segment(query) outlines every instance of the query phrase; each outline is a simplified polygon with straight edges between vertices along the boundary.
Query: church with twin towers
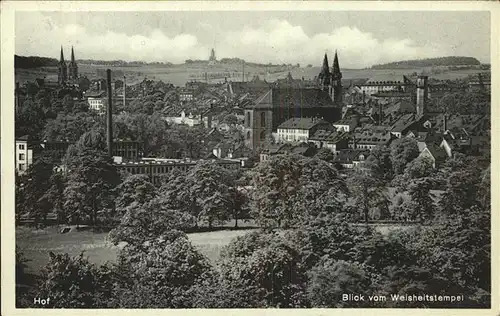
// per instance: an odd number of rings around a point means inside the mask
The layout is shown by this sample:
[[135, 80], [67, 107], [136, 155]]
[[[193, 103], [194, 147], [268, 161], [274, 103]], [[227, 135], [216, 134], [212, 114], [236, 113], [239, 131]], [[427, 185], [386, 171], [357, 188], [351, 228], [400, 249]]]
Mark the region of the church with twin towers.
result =
[[73, 84], [77, 83], [78, 77], [78, 66], [75, 59], [74, 49], [72, 45], [71, 50], [71, 59], [69, 63], [66, 63], [64, 56], [63, 49], [61, 45], [60, 58], [58, 68], [58, 84], [60, 85]]
[[342, 74], [340, 69], [337, 51], [335, 51], [334, 59], [331, 71], [330, 71], [328, 59], [327, 54], [325, 53], [322, 67], [320, 72], [318, 76], [318, 83], [321, 89], [328, 91], [329, 94], [333, 102], [337, 105], [341, 105], [342, 101], [342, 82], [341, 84]]

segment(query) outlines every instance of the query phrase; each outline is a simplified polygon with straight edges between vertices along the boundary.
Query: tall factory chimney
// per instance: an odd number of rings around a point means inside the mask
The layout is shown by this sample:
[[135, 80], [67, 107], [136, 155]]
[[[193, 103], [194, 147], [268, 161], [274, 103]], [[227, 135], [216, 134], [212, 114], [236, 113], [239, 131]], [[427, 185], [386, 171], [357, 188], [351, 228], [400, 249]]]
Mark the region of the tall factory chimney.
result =
[[113, 158], [113, 141], [112, 136], [113, 138], [112, 129], [112, 89], [111, 74], [111, 70], [107, 68], [107, 94], [108, 98], [107, 109], [107, 145], [108, 155]]
[[124, 79], [123, 82], [123, 107], [125, 110], [126, 104], [126, 76], [124, 76], [123, 79]]
[[19, 110], [20, 106], [20, 97], [19, 92], [20, 94], [19, 87], [19, 82], [16, 82], [15, 95], [15, 113], [17, 114]]
[[382, 103], [380, 103], [378, 104], [379, 110], [378, 108], [379, 112], [379, 116], [378, 114], [379, 121], [379, 125], [382, 125], [383, 120], [384, 116]]

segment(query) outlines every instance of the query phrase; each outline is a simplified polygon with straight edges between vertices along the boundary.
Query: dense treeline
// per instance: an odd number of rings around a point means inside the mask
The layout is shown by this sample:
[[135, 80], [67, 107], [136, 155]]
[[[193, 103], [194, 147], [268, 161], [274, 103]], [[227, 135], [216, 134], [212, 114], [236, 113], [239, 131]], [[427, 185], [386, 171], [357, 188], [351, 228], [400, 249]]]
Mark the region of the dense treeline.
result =
[[471, 57], [455, 56], [450, 56], [448, 57], [430, 58], [413, 60], [409, 60], [394, 62], [383, 64], [378, 64], [371, 67], [373, 69], [388, 69], [409, 68], [424, 67], [447, 66], [475, 65], [481, 65], [480, 61], [475, 58]]
[[28, 69], [32, 68], [45, 67], [51, 67], [59, 65], [57, 59], [53, 58], [40, 57], [36, 56], [30, 56], [28, 57], [15, 55], [14, 58], [14, 64], [15, 68]]
[[[250, 184], [256, 189], [247, 193], [235, 190], [235, 175], [211, 163], [201, 164], [187, 173], [173, 173], [160, 189], [152, 186], [144, 176], [131, 175], [113, 190], [104, 163], [83, 163], [91, 153], [73, 154], [74, 167], [71, 184], [65, 186], [62, 194], [72, 202], [64, 202], [64, 206], [90, 218], [97, 199], [111, 196], [114, 191], [116, 207], [112, 214], [120, 218], [119, 223], [108, 235], [113, 244], [127, 242], [120, 251], [116, 262], [98, 266], [81, 255], [72, 258], [65, 254], [49, 254], [50, 260], [31, 292], [18, 292], [18, 307], [32, 306], [27, 297], [37, 296], [56, 298], [50, 308], [220, 308], [361, 307], [471, 307], [490, 308], [490, 169], [481, 169], [473, 160], [458, 157], [445, 174], [445, 193], [441, 203], [433, 203], [428, 184], [416, 189], [412, 188], [433, 179], [435, 175], [424, 172], [408, 182], [411, 201], [401, 208], [421, 219], [422, 224], [383, 235], [368, 226], [352, 226], [349, 219], [365, 212], [364, 205], [377, 205], [385, 193], [368, 188], [365, 196], [359, 196], [367, 180], [382, 181], [379, 173], [360, 173], [352, 177], [352, 183], [347, 183], [331, 165], [318, 159], [295, 156], [276, 156], [261, 164], [242, 181]], [[243, 212], [249, 211], [265, 228], [237, 238], [222, 250], [220, 259], [213, 264], [191, 244], [185, 232], [202, 221], [208, 224], [227, 220], [236, 208]], [[461, 301], [368, 301], [368, 295], [464, 295]], [[96, 171], [103, 175], [96, 188], [82, 191], [82, 183], [91, 180]], [[406, 146], [390, 149], [402, 159], [411, 159], [411, 149]], [[346, 301], [341, 298], [343, 293], [357, 293], [365, 295], [365, 301]], [[23, 256], [19, 253], [18, 284], [23, 282]], [[358, 200], [353, 207], [346, 207], [345, 196], [355, 196]], [[399, 173], [403, 169], [397, 165], [391, 172]], [[97, 216], [104, 216], [109, 211], [100, 211]], [[248, 200], [237, 198], [238, 193]], [[101, 209], [108, 209], [103, 203]]]
[[153, 62], [135, 61], [113, 60], [104, 60], [84, 59], [78, 59], [77, 62], [83, 64], [105, 65], [112, 66], [124, 67], [143, 66], [172, 66], [173, 64], [169, 62]]

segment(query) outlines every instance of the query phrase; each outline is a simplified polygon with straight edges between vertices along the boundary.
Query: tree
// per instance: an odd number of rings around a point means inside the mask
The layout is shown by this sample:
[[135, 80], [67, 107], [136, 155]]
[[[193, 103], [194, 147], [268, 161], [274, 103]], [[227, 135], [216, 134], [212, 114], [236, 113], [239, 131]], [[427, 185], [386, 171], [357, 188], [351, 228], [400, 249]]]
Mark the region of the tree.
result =
[[389, 203], [385, 187], [382, 182], [367, 174], [362, 172], [357, 172], [348, 179], [349, 187], [356, 208], [361, 211], [361, 216], [366, 223], [375, 216], [374, 212], [369, 212], [374, 209], [380, 209], [379, 217], [383, 219], [389, 215], [388, 206]]
[[142, 147], [144, 152], [144, 156], [154, 155], [160, 152], [161, 147], [168, 143], [167, 142], [170, 131], [165, 120], [162, 119], [160, 114], [156, 113], [149, 115], [142, 113], [137, 114], [129, 113], [117, 115], [115, 121], [117, 126], [126, 126], [126, 128], [121, 127], [116, 132], [115, 136], [122, 139], [131, 139], [142, 143]]
[[46, 119], [45, 113], [40, 106], [36, 103], [28, 99], [24, 102], [19, 111], [16, 115], [15, 120], [15, 131], [16, 137], [20, 137], [28, 135], [33, 139], [39, 139], [41, 133], [43, 129]]
[[464, 91], [447, 93], [439, 99], [438, 104], [439, 109], [450, 115], [482, 115], [490, 113], [491, 99], [491, 94], [483, 90], [476, 91]]
[[365, 307], [373, 304], [370, 302], [364, 301], [344, 300], [343, 295], [364, 293], [365, 297], [371, 294], [371, 280], [361, 265], [355, 262], [337, 261], [329, 260], [313, 268], [309, 273], [310, 280], [307, 290], [308, 297], [311, 302], [312, 307], [318, 308], [333, 307]]
[[66, 213], [63, 207], [64, 201], [63, 196], [65, 185], [65, 179], [64, 175], [60, 172], [54, 172], [49, 179], [48, 183], [46, 183], [46, 188], [49, 187], [42, 196], [38, 199], [37, 204], [39, 208], [43, 210], [52, 211], [56, 213], [58, 223], [67, 223], [68, 218]]
[[456, 292], [467, 296], [466, 307], [490, 307], [491, 279], [491, 215], [489, 210], [474, 206], [461, 213], [452, 213], [435, 221], [434, 225], [421, 228], [417, 233], [412, 235], [408, 243], [410, 250], [416, 254], [416, 264], [432, 272], [436, 276], [446, 280], [450, 285], [445, 293]]
[[360, 228], [355, 227], [348, 223], [346, 219], [346, 214], [339, 213], [335, 214], [325, 212], [309, 221], [302, 223], [297, 229], [286, 231], [285, 236], [286, 240], [300, 252], [302, 265], [309, 271], [323, 259], [340, 260], [351, 261], [355, 259], [352, 249], [359, 243], [367, 239], [371, 239], [373, 235], [372, 229], [368, 226]]
[[42, 283], [40, 289], [40, 296], [50, 298], [49, 307], [58, 308], [98, 308], [111, 297], [112, 286], [112, 282], [107, 282], [110, 278], [109, 268], [106, 266], [98, 267], [88, 261], [88, 259], [83, 257], [83, 253], [76, 257], [71, 257], [67, 254], [55, 254], [51, 252], [49, 254], [50, 259], [42, 274]]
[[232, 217], [235, 221], [235, 228], [238, 227], [238, 220], [242, 218], [246, 218], [248, 214], [249, 208], [249, 192], [245, 188], [241, 188], [236, 186], [230, 188], [230, 190], [232, 197], [231, 199], [232, 203], [231, 209], [233, 210]]
[[161, 238], [153, 238], [145, 242], [139, 247], [135, 244], [127, 245], [120, 253], [118, 260], [118, 271], [122, 271], [128, 274], [122, 276], [123, 282], [119, 282], [115, 290], [116, 295], [110, 303], [111, 307], [132, 308], [188, 308], [193, 306], [191, 288], [206, 279], [210, 279], [213, 272], [209, 261], [192, 246], [185, 234], [180, 234], [171, 231]]
[[390, 147], [391, 149], [391, 160], [393, 168], [394, 174], [397, 175], [403, 173], [407, 164], [418, 156], [419, 152], [416, 140], [412, 138], [405, 137], [393, 141]]
[[63, 140], [76, 141], [84, 134], [90, 130], [96, 123], [96, 119], [89, 113], [80, 112], [75, 114], [67, 114], [59, 113], [55, 119], [48, 120], [42, 134], [42, 138], [51, 141], [59, 141]]
[[260, 233], [251, 233], [235, 240], [222, 252], [220, 266], [221, 278], [235, 287], [243, 289], [249, 299], [259, 305], [253, 307], [300, 307], [305, 305], [304, 285], [305, 281], [305, 271], [301, 264], [300, 254], [282, 237], [276, 234]]
[[482, 176], [479, 189], [480, 202], [481, 202], [483, 208], [487, 209], [491, 209], [491, 168], [490, 166], [482, 172]]
[[298, 155], [277, 155], [266, 161], [262, 162], [252, 171], [251, 184], [254, 188], [252, 202], [252, 212], [255, 219], [263, 226], [272, 227], [284, 225], [293, 226], [326, 210], [335, 211], [341, 210], [340, 203], [346, 197], [347, 189], [335, 168], [320, 159], [308, 158]]
[[330, 150], [326, 148], [322, 148], [316, 153], [315, 158], [328, 162], [332, 162], [333, 161], [335, 157], [331, 150]]
[[109, 238], [113, 243], [126, 242], [137, 247], [141, 247], [146, 241], [161, 237], [173, 230], [185, 231], [195, 226], [196, 219], [187, 212], [172, 209], [168, 208], [168, 204], [161, 196], [143, 204], [133, 204], [128, 207], [120, 222], [117, 227], [110, 232]]
[[142, 205], [147, 202], [150, 201], [158, 196], [157, 188], [150, 182], [147, 175], [130, 175], [121, 183], [116, 187], [117, 196], [115, 200], [115, 204], [116, 208], [119, 218], [124, 215], [128, 207], [132, 205]]
[[20, 215], [26, 214], [34, 218], [36, 224], [46, 223], [47, 216], [52, 210], [52, 205], [45, 203], [39, 203], [39, 201], [44, 200], [44, 195], [46, 194], [47, 186], [50, 182], [53, 172], [54, 164], [46, 157], [41, 155], [28, 169], [26, 175], [20, 178], [21, 180], [19, 184], [19, 201], [23, 203], [17, 206], [19, 209], [15, 212]]
[[458, 170], [451, 173], [447, 180], [445, 191], [441, 197], [440, 204], [442, 211], [446, 214], [460, 213], [479, 203], [478, 189], [480, 178], [479, 180], [478, 174], [471, 170], [464, 169], [466, 170]]
[[365, 162], [365, 166], [371, 171], [371, 175], [382, 181], [388, 181], [392, 180], [393, 176], [393, 168], [391, 158], [391, 151], [389, 147], [385, 146], [378, 146], [373, 149], [368, 157]]
[[103, 151], [95, 150], [91, 148], [82, 148], [67, 160], [67, 180], [64, 195], [65, 200], [64, 207], [68, 210], [71, 221], [81, 225], [83, 219], [93, 227], [99, 222], [104, 223], [110, 220], [113, 215], [109, 213], [113, 209], [114, 191], [115, 187], [119, 184], [120, 179], [117, 171], [111, 160]]
[[69, 113], [73, 112], [74, 109], [75, 103], [71, 95], [72, 94], [67, 94], [63, 97], [62, 102], [62, 107], [66, 113]]
[[[433, 167], [432, 162], [430, 158], [424, 157], [418, 157], [406, 165], [403, 175], [402, 173], [394, 178], [393, 183], [398, 189], [403, 191], [407, 190], [408, 185], [414, 180], [419, 179], [431, 177], [435, 173], [435, 169]], [[429, 184], [433, 186], [433, 182]]]
[[15, 269], [16, 299], [16, 307], [18, 308], [25, 307], [32, 302], [29, 296], [30, 292], [30, 288], [29, 286], [32, 282], [28, 273], [26, 273], [27, 264], [25, 263], [30, 262], [16, 245], [15, 252]]
[[177, 171], [173, 172], [170, 177], [168, 182], [163, 185], [160, 190], [165, 197], [165, 199], [170, 207], [189, 213], [199, 221], [206, 222], [210, 228], [216, 222], [222, 223], [228, 220], [233, 216], [235, 211], [239, 212], [243, 202], [239, 193], [236, 192], [235, 175], [230, 172], [221, 166], [216, 162], [204, 162], [198, 163], [185, 174]]
[[433, 199], [434, 195], [430, 192], [433, 185], [432, 179], [428, 178], [418, 178], [411, 181], [408, 187], [408, 192], [410, 196], [410, 201], [408, 201], [402, 205], [404, 216], [407, 220], [411, 220], [413, 221], [418, 220], [422, 222], [426, 220], [432, 219], [435, 214], [435, 208]]
[[209, 227], [212, 227], [213, 222], [217, 221], [221, 223], [230, 219], [233, 205], [234, 191], [234, 178], [228, 171], [215, 162], [207, 162], [203, 163], [198, 163], [195, 167], [190, 170], [186, 176], [186, 183], [189, 187], [187, 188], [192, 199], [197, 205], [199, 212], [196, 216], [198, 220], [202, 220], [208, 223]]

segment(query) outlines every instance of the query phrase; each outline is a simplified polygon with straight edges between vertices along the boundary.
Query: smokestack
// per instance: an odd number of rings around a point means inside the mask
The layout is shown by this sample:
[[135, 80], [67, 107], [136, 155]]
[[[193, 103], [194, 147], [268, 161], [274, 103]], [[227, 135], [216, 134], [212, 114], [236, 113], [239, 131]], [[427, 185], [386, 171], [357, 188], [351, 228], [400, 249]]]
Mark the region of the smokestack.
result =
[[365, 90], [363, 90], [363, 104], [365, 104]]
[[15, 113], [17, 114], [19, 109], [20, 103], [19, 86], [19, 82], [16, 82], [15, 95]]
[[382, 125], [383, 117], [382, 104], [377, 105], [379, 106], [379, 125]]
[[113, 155], [113, 141], [112, 136], [113, 138], [112, 129], [112, 91], [111, 74], [111, 70], [107, 68], [107, 93], [108, 97], [107, 112], [107, 146], [108, 154], [111, 158]]
[[123, 83], [123, 107], [125, 110], [126, 102], [126, 78], [124, 75], [123, 80], [124, 78]]

